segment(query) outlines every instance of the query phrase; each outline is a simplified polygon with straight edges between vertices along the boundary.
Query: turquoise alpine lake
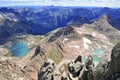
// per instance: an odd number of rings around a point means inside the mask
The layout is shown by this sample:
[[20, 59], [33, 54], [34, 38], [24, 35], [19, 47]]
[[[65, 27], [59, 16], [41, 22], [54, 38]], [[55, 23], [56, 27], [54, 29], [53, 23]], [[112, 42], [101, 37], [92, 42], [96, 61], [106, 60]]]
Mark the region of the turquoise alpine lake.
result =
[[82, 58], [82, 62], [85, 63], [87, 59], [86, 58]]
[[93, 58], [93, 63], [96, 62], [100, 62], [101, 61], [99, 57], [98, 59], [98, 56], [94, 55]]
[[23, 57], [29, 52], [29, 50], [27, 46], [27, 42], [19, 42], [15, 44], [10, 48], [10, 49], [12, 53], [14, 56], [22, 58]]
[[[100, 58], [97, 57], [99, 56], [93, 55], [93, 63], [98, 62], [102, 61], [100, 59]], [[85, 63], [87, 59], [88, 58], [82, 58], [82, 62]]]
[[106, 51], [102, 48], [98, 48], [100, 49], [95, 49], [93, 52], [94, 55], [104, 54], [105, 52]]

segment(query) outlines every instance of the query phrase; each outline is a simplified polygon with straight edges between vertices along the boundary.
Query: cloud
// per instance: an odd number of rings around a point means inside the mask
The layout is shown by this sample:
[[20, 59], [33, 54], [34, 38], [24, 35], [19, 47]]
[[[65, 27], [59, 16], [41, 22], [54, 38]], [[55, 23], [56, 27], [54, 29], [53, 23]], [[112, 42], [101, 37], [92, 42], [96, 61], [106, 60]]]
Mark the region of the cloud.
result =
[[16, 6], [14, 5], [18, 6], [16, 5], [20, 6], [33, 5], [55, 5], [58, 6], [56, 5], [61, 6], [94, 6], [109, 7], [120, 7], [119, 3], [120, 5], [120, 0], [0, 0], [0, 6]]

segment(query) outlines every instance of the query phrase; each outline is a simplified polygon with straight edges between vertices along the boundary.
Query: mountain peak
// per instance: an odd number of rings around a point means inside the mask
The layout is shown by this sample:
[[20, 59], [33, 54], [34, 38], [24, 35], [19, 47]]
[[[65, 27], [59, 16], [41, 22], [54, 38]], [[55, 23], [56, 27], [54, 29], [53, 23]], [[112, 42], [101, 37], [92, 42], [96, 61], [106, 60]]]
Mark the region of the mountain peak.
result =
[[110, 15], [105, 14], [101, 16], [100, 19], [109, 19]]
[[109, 22], [111, 25], [111, 22], [115, 21], [114, 20], [111, 15], [107, 14], [105, 14], [101, 16], [98, 20], [105, 20]]

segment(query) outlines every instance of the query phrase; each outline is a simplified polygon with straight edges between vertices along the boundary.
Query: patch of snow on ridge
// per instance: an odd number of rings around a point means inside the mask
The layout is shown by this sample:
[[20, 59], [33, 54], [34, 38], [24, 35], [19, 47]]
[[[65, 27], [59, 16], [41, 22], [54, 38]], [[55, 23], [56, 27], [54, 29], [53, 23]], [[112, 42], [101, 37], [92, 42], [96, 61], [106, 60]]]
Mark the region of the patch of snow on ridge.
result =
[[103, 47], [107, 49], [108, 47], [104, 45]]
[[70, 45], [67, 47], [79, 48], [81, 47], [78, 45]]
[[64, 43], [69, 40], [68, 38], [64, 38], [64, 40], [62, 42]]
[[84, 37], [83, 36], [83, 40], [84, 44], [83, 43], [84, 49], [89, 49], [89, 45], [87, 44], [91, 44], [91, 41], [88, 39]]
[[80, 34], [82, 34], [82, 32], [80, 31], [76, 31]]
[[96, 34], [95, 32], [94, 32], [92, 32], [92, 36], [94, 36], [95, 38]]

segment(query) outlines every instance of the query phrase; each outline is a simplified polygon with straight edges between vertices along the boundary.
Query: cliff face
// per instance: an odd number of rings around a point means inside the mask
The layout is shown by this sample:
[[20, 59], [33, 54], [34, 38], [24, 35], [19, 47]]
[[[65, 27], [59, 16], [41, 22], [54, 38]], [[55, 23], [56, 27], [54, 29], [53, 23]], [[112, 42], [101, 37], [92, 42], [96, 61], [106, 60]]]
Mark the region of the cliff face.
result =
[[112, 48], [111, 60], [108, 67], [108, 72], [107, 70], [105, 77], [106, 75], [106, 80], [117, 80], [118, 79], [119, 80], [120, 78], [120, 71], [119, 66], [120, 68], [120, 61], [119, 63], [120, 57], [120, 43], [117, 43], [116, 46], [114, 46], [113, 50]]

